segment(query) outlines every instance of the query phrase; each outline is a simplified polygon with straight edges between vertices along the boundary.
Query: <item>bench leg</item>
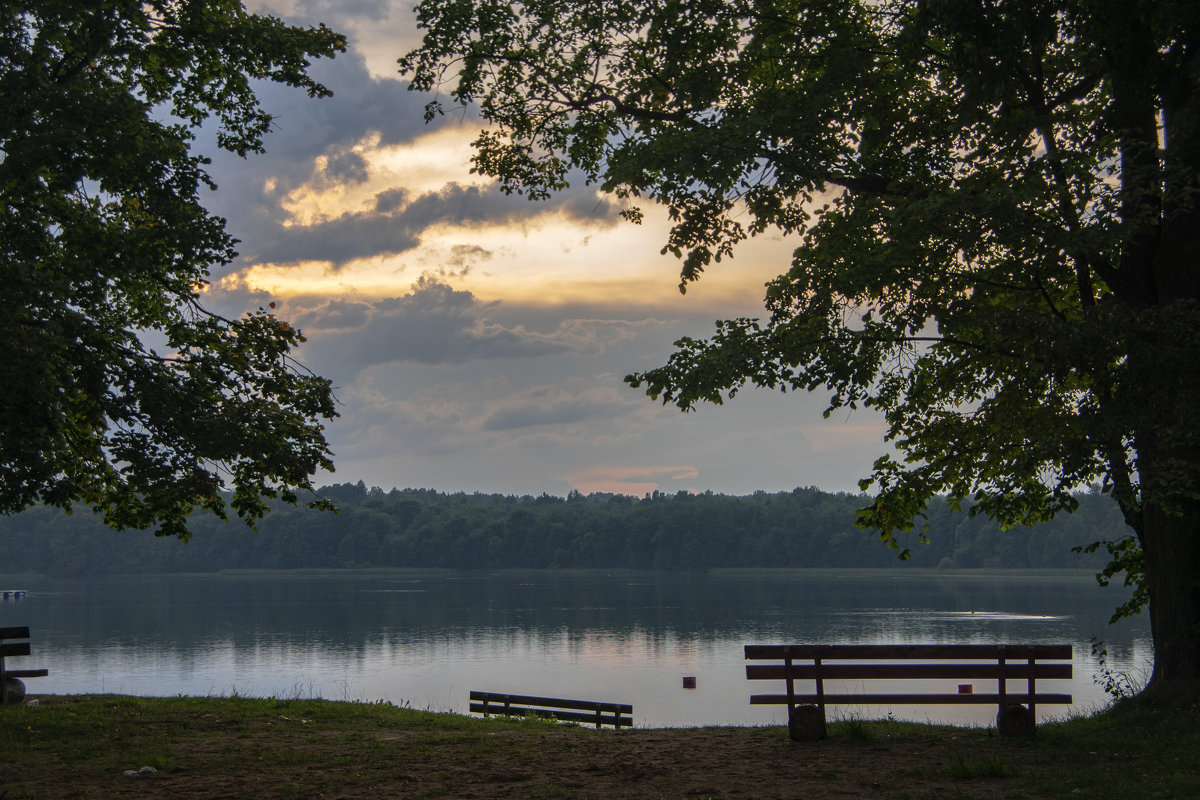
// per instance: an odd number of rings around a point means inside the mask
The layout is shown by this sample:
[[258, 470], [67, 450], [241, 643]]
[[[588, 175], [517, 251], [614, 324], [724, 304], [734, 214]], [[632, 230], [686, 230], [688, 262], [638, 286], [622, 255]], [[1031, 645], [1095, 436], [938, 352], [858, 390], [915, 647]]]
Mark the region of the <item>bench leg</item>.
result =
[[1028, 707], [1035, 724], [1036, 724], [1036, 702], [1033, 698], [1036, 696], [1036, 679], [1033, 675], [1035, 659], [1031, 657], [1027, 660], [1030, 671], [1030, 676], [1027, 682], [1027, 693], [1031, 697]]
[[790, 711], [788, 722], [789, 737], [794, 741], [816, 741], [824, 738], [826, 734], [826, 722], [824, 712], [820, 706], [812, 705], [797, 705]]
[[26, 689], [24, 684], [21, 680], [16, 678], [6, 677], [0, 685], [0, 704], [18, 704], [24, 701], [26, 693]]
[[[1006, 658], [1002, 656], [997, 660], [1001, 671], [998, 688], [999, 706], [996, 721], [997, 730], [1001, 736], [1010, 736], [1021, 737], [1032, 736], [1035, 728], [1033, 711], [1029, 708], [1015, 703], [1009, 704], [1007, 700], [1006, 679], [1004, 669]], [[1029, 694], [1033, 695], [1033, 683], [1030, 679], [1029, 686]]]
[[1014, 703], [1000, 710], [997, 715], [997, 730], [1001, 736], [1024, 737], [1032, 736], [1035, 729], [1034, 716], [1028, 707]]

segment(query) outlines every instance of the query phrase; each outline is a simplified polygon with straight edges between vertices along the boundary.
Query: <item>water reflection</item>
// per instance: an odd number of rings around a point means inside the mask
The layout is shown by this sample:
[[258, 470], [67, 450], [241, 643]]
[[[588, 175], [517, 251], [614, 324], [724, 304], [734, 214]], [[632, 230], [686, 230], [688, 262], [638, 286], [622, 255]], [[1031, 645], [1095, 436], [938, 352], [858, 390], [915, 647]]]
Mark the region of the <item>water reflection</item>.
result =
[[[28, 599], [0, 604], [0, 624], [30, 624], [38, 662], [52, 671], [30, 689], [57, 693], [109, 691], [151, 695], [191, 694], [318, 695], [334, 699], [385, 700], [441, 710], [464, 710], [470, 688], [632, 702], [638, 725], [753, 724], [781, 720], [779, 709], [749, 706], [741, 646], [753, 642], [1068, 642], [1075, 647], [1076, 678], [1067, 689], [1084, 709], [1104, 702], [1091, 678], [1097, 669], [1088, 642], [1094, 635], [1108, 640], [1110, 667], [1137, 672], [1148, 662], [1150, 650], [1144, 619], [1109, 627], [1106, 620], [1122, 597], [1096, 586], [1089, 575], [1049, 578], [773, 572], [750, 575], [644, 575], [579, 573], [463, 574], [371, 573], [163, 576], [87, 581], [27, 580]], [[986, 723], [991, 715], [984, 707], [897, 707], [897, 717]], [[697, 676], [697, 690], [681, 690], [683, 675]]]

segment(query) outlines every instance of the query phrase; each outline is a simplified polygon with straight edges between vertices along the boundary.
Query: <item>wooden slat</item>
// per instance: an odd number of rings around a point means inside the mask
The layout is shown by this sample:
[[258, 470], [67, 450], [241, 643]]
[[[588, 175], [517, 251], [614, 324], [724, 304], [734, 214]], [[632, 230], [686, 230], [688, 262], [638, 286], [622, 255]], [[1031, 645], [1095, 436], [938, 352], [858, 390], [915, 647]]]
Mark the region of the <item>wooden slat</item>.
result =
[[865, 644], [843, 645], [745, 645], [745, 658], [752, 660], [793, 658], [804, 659], [935, 659], [992, 659], [1001, 658], [1070, 659], [1072, 654], [1072, 645], [1021, 644], [990, 645], [982, 644], [935, 644], [877, 645]]
[[5, 677], [27, 678], [48, 676], [49, 673], [47, 669], [15, 670], [5, 668], [4, 673]]
[[[827, 692], [824, 696], [824, 703], [830, 705], [871, 705], [978, 704], [999, 705], [1000, 694], [832, 694]], [[1056, 693], [1029, 693], [1011, 692], [1006, 694], [1006, 703], [1027, 704], [1031, 702], [1038, 704], [1069, 704], [1073, 702], [1071, 695]], [[788, 696], [780, 694], [752, 695], [749, 702], [753, 705], [788, 705]], [[797, 705], [819, 704], [817, 694], [796, 694], [794, 700]]]
[[619, 712], [627, 714], [632, 713], [632, 705], [628, 704], [527, 696], [476, 691], [472, 690], [470, 694], [470, 700], [488, 701], [489, 705], [496, 704], [503, 705], [506, 701], [512, 704], [522, 704], [534, 706], [543, 706], [557, 708], [591, 710], [599, 709], [605, 712]]
[[486, 707], [481, 703], [470, 703], [469, 710], [474, 713], [485, 713], [497, 716], [526, 716], [531, 714], [540, 718], [576, 722], [587, 724], [596, 724], [632, 727], [633, 721], [629, 714], [618, 715], [609, 713], [600, 714], [583, 712], [518, 706], [511, 705], [507, 708], [490, 702]]
[[11, 641], [18, 639], [27, 639], [31, 636], [28, 626], [12, 626], [0, 628], [0, 673], [6, 678], [31, 678], [48, 676], [48, 669], [9, 669], [4, 663], [5, 658], [31, 655], [31, 644], [27, 641]]
[[0, 645], [0, 658], [20, 656], [27, 656], [31, 654], [31, 648], [29, 642], [6, 642]]
[[[996, 663], [967, 664], [963, 663], [923, 664], [835, 664], [823, 663], [819, 669], [813, 664], [793, 664], [789, 674], [793, 680], [815, 680], [819, 674], [824, 679], [870, 680], [939, 679], [1029, 679], [1070, 679], [1073, 675], [1073, 664], [1008, 662], [1002, 666]], [[746, 677], [752, 680], [786, 680], [790, 670], [783, 664], [747, 664]]]

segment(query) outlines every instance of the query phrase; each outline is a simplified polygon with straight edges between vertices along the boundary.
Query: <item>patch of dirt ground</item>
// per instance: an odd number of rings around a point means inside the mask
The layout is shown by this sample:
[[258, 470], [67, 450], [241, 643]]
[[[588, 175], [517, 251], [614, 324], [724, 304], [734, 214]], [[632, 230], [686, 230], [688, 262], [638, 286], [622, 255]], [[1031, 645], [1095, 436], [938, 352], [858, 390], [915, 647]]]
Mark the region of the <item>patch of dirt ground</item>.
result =
[[462, 730], [391, 728], [363, 730], [286, 717], [235, 722], [201, 714], [165, 728], [157, 751], [144, 742], [120, 757], [124, 767], [135, 771], [155, 751], [169, 754], [154, 773], [127, 777], [112, 765], [112, 756], [68, 766], [70, 755], [49, 774], [34, 774], [28, 765], [7, 777], [21, 779], [7, 790], [0, 774], [0, 799], [35, 798], [42, 800], [113, 797], [173, 800], [237, 798], [338, 798], [345, 800], [388, 798], [669, 798], [676, 800], [763, 798], [818, 800], [825, 798], [1031, 798], [1023, 784], [1021, 764], [1029, 744], [996, 737], [986, 730], [930, 728], [928, 733], [887, 734], [888, 726], [841, 725], [823, 742], [792, 742], [783, 728], [729, 728], [597, 730], [537, 723], [482, 725]]

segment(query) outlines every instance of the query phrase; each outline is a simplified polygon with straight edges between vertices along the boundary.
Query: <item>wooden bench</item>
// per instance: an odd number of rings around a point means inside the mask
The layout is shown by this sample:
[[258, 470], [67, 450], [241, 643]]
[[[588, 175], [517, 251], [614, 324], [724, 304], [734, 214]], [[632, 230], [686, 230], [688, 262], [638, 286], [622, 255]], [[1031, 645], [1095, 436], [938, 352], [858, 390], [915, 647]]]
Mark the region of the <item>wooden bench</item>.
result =
[[8, 669], [5, 664], [5, 658], [31, 655], [31, 649], [29, 641], [30, 633], [28, 626], [0, 628], [0, 704], [19, 703], [24, 699], [25, 693], [24, 683], [19, 679], [45, 676], [49, 674], [47, 669]]
[[[987, 704], [998, 706], [997, 727], [1003, 735], [1027, 735], [1033, 732], [1037, 704], [1071, 704], [1070, 694], [1037, 692], [1036, 681], [1070, 679], [1073, 673], [1071, 645], [746, 645], [745, 658], [749, 661], [775, 661], [770, 664], [747, 664], [746, 673], [749, 680], [785, 680], [787, 693], [751, 695], [751, 705], [788, 705], [789, 729], [793, 739], [806, 740], [821, 738], [825, 732], [825, 706], [830, 705]], [[994, 691], [976, 692], [974, 684], [958, 684], [956, 692], [934, 691], [902, 693], [872, 690], [868, 682], [885, 681], [892, 683], [917, 680], [994, 681]], [[796, 681], [813, 681], [813, 693], [798, 693]], [[1011, 692], [1006, 684], [1011, 680], [1025, 680], [1024, 691]], [[826, 692], [826, 680], [844, 682], [833, 692]], [[858, 691], [844, 689], [846, 681], [858, 682]]]
[[623, 726], [632, 727], [632, 705], [625, 704], [516, 695], [477, 691], [472, 690], [470, 694], [470, 712], [488, 715], [519, 716], [533, 715], [542, 718], [585, 723], [594, 723], [598, 729], [606, 724], [618, 729]]

